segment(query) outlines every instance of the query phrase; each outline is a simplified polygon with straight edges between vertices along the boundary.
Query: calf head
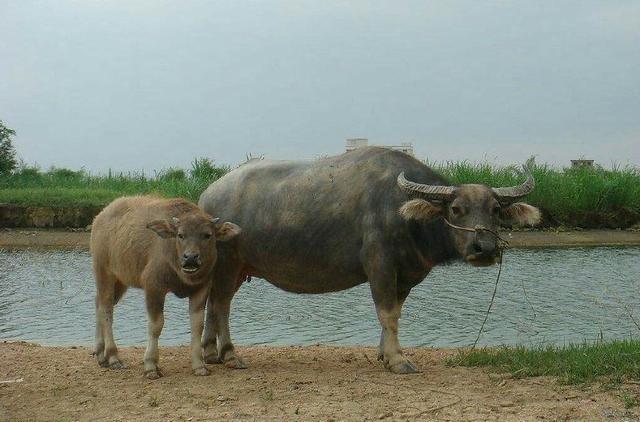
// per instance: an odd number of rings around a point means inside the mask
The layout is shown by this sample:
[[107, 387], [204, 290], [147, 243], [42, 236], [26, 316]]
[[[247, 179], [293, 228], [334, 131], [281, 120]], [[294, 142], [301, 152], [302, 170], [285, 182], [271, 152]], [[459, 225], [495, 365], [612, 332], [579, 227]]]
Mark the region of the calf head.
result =
[[198, 277], [209, 272], [213, 267], [217, 259], [216, 241], [227, 241], [238, 235], [241, 231], [240, 227], [230, 222], [219, 223], [220, 218], [213, 218], [204, 213], [191, 213], [179, 218], [175, 217], [169, 220], [164, 219], [151, 222], [146, 226], [163, 239], [174, 239], [176, 252], [175, 259], [170, 261], [174, 263], [174, 269], [188, 278], [193, 277]]
[[440, 186], [420, 184], [406, 180], [402, 172], [398, 178], [398, 183], [406, 192], [423, 197], [405, 202], [400, 209], [401, 216], [406, 219], [429, 221], [442, 216], [453, 225], [476, 230], [470, 231], [446, 225], [451, 232], [457, 250], [464, 260], [475, 266], [485, 266], [493, 264], [499, 260], [500, 254], [498, 240], [491, 232], [496, 233], [501, 224], [536, 225], [540, 220], [540, 211], [531, 205], [515, 201], [531, 192], [536, 184], [530, 170], [534, 160], [531, 159], [523, 166], [528, 179], [521, 186], [493, 188], [477, 184], [468, 184], [457, 186]]

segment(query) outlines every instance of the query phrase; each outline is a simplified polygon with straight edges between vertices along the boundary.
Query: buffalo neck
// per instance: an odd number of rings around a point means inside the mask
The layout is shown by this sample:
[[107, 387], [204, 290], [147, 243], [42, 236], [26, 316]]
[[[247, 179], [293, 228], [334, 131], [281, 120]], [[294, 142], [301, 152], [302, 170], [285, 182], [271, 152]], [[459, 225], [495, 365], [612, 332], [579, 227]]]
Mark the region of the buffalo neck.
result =
[[435, 265], [442, 264], [461, 259], [461, 256], [457, 250], [452, 236], [450, 231], [445, 225], [443, 220], [440, 218], [430, 222], [410, 222], [410, 234], [416, 247], [422, 255]]

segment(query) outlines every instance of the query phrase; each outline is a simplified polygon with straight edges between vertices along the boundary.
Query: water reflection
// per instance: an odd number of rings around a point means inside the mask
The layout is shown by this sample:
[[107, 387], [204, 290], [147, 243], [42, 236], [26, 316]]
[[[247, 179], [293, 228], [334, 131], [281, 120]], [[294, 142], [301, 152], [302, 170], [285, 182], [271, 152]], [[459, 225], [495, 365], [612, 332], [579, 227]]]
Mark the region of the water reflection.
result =
[[[640, 248], [577, 248], [550, 250], [512, 250], [507, 252], [503, 272], [493, 308], [480, 343], [485, 345], [577, 342], [599, 338], [621, 338], [639, 334], [631, 316], [640, 319], [640, 299], [637, 294], [640, 275]], [[55, 251], [21, 251], [17, 252], [0, 252], [0, 338], [36, 341], [45, 344], [92, 344], [94, 332], [94, 284], [89, 253], [85, 252]], [[319, 295], [295, 295], [281, 291], [262, 280], [254, 280], [240, 289], [233, 303], [231, 326], [236, 344], [261, 344], [280, 345], [326, 343], [356, 345], [376, 345], [378, 340], [379, 329], [368, 286], [362, 285], [348, 291]], [[473, 268], [460, 263], [435, 269], [421, 285], [417, 286], [407, 300], [401, 321], [400, 335], [403, 345], [436, 346], [463, 346], [472, 343], [483, 319], [491, 296], [497, 268]], [[115, 310], [114, 332], [120, 345], [143, 345], [146, 338], [146, 318], [142, 292], [130, 289]], [[170, 296], [167, 301], [165, 327], [161, 340], [163, 344], [189, 344], [187, 301]]]

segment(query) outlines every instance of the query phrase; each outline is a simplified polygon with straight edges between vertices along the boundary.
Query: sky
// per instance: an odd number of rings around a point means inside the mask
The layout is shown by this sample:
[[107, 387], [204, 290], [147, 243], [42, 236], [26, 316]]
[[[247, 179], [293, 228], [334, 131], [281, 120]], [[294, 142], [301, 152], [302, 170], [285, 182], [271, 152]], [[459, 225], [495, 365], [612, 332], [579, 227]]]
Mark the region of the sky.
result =
[[640, 2], [636, 1], [323, 1], [64, 1], [0, 0], [0, 120], [18, 132], [13, 141], [20, 157], [29, 164], [86, 169], [91, 172], [157, 170], [170, 167], [188, 168], [194, 157], [207, 157], [219, 164], [237, 165], [249, 155], [278, 159], [312, 158], [343, 153], [346, 138], [367, 137], [373, 145], [413, 142], [417, 157], [433, 161], [464, 160], [513, 164], [535, 154], [538, 161], [563, 166], [575, 158], [590, 158], [603, 165], [640, 165]]

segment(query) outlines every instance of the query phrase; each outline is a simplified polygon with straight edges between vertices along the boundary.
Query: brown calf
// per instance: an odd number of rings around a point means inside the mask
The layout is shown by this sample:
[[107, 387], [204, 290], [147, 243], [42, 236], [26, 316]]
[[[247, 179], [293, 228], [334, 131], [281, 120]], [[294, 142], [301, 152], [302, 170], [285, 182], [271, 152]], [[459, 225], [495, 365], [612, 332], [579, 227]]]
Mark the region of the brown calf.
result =
[[113, 308], [129, 287], [144, 288], [148, 320], [149, 339], [144, 358], [144, 367], [147, 378], [156, 379], [163, 375], [158, 367], [158, 339], [164, 324], [163, 308], [166, 294], [171, 291], [179, 297], [189, 297], [189, 307], [191, 330], [192, 367], [195, 375], [209, 375], [204, 363], [201, 346], [205, 305], [210, 285], [210, 273], [217, 259], [216, 241], [226, 241], [236, 236], [241, 231], [238, 226], [230, 222], [220, 223], [193, 204], [181, 199], [162, 199], [150, 196], [119, 197], [94, 218], [90, 245], [97, 288], [96, 301], [96, 354], [99, 365], [116, 369], [124, 367], [118, 356], [112, 330]]

